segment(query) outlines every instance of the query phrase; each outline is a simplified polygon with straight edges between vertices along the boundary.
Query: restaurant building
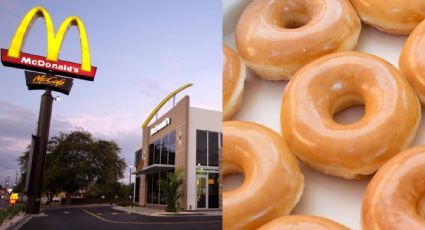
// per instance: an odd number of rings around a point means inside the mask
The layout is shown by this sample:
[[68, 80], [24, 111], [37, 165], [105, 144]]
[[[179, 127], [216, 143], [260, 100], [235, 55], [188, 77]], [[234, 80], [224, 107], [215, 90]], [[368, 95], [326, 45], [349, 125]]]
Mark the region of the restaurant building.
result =
[[222, 120], [221, 112], [198, 108], [190, 107], [190, 96], [185, 96], [180, 101], [164, 114], [143, 128], [142, 143], [142, 148], [136, 151], [136, 172], [135, 201], [142, 206], [160, 206], [165, 205], [165, 200], [157, 181], [166, 178], [167, 173], [180, 168], [183, 172], [182, 196], [179, 201], [181, 208], [185, 210], [221, 209], [221, 181], [219, 172], [222, 144], [222, 136], [221, 132]]

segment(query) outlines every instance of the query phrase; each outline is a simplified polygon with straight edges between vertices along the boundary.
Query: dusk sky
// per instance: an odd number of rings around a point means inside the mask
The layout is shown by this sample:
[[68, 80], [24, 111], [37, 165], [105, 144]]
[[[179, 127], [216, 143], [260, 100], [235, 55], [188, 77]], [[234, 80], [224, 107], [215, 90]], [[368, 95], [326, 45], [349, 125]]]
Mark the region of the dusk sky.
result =
[[[195, 84], [178, 95], [177, 101], [185, 95], [191, 96], [191, 106], [221, 111], [221, 20], [221, 0], [179, 0], [85, 1], [81, 0], [65, 1], [46, 0], [42, 1], [0, 0], [0, 48], [8, 49], [15, 31], [25, 14], [34, 6], [42, 6], [49, 12], [56, 30], [66, 17], [76, 15], [85, 23], [90, 49], [92, 65], [98, 67], [94, 82], [75, 79], [73, 87], [69, 96], [54, 92], [52, 96], [60, 96], [62, 100], [54, 102], [50, 133], [50, 137], [80, 127], [92, 133], [94, 137], [116, 141], [122, 149], [121, 156], [125, 158], [127, 165], [134, 165], [134, 153], [141, 145], [141, 124], [152, 110], [168, 93], [190, 81]], [[36, 129], [41, 95], [44, 91], [40, 90], [28, 91], [25, 82], [24, 70], [0, 66], [0, 184], [4, 185], [6, 178], [10, 175], [10, 184], [15, 184], [15, 174], [19, 167], [17, 159], [30, 143], [31, 135], [36, 133]], [[39, 18], [33, 25], [22, 51], [30, 54], [46, 55], [46, 32], [43, 19]], [[59, 57], [60, 59], [80, 63], [81, 53], [78, 30], [73, 26], [66, 36]], [[172, 106], [170, 102], [160, 112], [160, 116]], [[124, 182], [128, 183], [129, 169], [126, 168]]]

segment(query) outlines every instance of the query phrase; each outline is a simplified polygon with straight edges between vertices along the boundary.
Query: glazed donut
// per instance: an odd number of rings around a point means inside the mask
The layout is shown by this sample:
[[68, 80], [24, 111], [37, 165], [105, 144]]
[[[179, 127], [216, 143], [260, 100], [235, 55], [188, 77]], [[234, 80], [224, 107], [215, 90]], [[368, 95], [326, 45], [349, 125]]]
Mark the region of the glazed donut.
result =
[[[421, 108], [418, 100], [414, 92], [408, 83], [392, 65], [378, 57], [358, 52], [343, 52], [325, 56], [300, 69], [289, 83], [284, 93], [281, 111], [281, 125], [284, 137], [292, 152], [303, 162], [324, 173], [349, 179], [360, 178], [373, 173], [384, 163], [393, 156], [409, 146], [416, 133], [421, 117]], [[364, 105], [365, 111], [362, 119], [350, 124], [341, 124], [335, 121], [333, 117], [336, 113], [355, 105]]]
[[236, 53], [232, 49], [225, 45], [223, 45], [223, 84], [223, 120], [229, 120], [233, 115], [239, 108], [241, 104], [243, 96], [244, 87], [244, 83], [246, 76], [246, 70], [245, 66]]
[[425, 105], [425, 76], [422, 74], [425, 73], [425, 21], [421, 22], [409, 36], [405, 43], [400, 56], [399, 63], [400, 70], [404, 77], [406, 77], [410, 84], [415, 90], [418, 95], [420, 100], [423, 105]]
[[425, 229], [425, 146], [420, 146], [405, 151], [399, 154], [390, 160], [379, 169], [370, 182], [367, 187], [362, 205], [362, 224], [363, 230], [407, 230]]
[[311, 1], [305, 0], [256, 0], [245, 9], [238, 22], [236, 30], [236, 42], [239, 54], [247, 66], [259, 76], [268, 80], [288, 80], [299, 68], [317, 58], [333, 52], [351, 50], [355, 47], [361, 27], [360, 19], [348, 0], [315, 0]]
[[363, 22], [371, 25], [378, 29], [387, 33], [405, 35], [409, 34], [425, 17], [425, 2], [421, 0], [350, 0]]
[[331, 220], [320, 217], [312, 216], [307, 216], [300, 215], [296, 216], [286, 216], [280, 217], [271, 221], [256, 230], [348, 230], [350, 229], [342, 225]]
[[270, 129], [254, 123], [235, 121], [225, 121], [223, 124], [223, 136], [224, 140], [223, 155], [223, 175], [227, 175], [241, 172], [244, 176], [244, 180], [241, 186], [230, 191], [223, 191], [223, 229], [229, 230], [240, 229], [254, 229], [271, 220], [280, 216], [289, 214], [301, 197], [304, 185], [304, 179], [299, 169], [295, 158], [277, 133]]

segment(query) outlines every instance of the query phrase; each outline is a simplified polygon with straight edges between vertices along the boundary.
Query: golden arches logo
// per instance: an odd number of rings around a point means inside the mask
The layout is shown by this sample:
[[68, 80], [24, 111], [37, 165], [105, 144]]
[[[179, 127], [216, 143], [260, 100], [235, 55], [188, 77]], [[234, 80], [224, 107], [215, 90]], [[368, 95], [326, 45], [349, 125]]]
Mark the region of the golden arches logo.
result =
[[187, 88], [193, 85], [192, 83], [188, 83], [178, 88], [165, 97], [154, 109], [149, 115], [142, 125], [142, 129], [143, 128], [147, 127], [149, 123], [158, 111], [162, 108], [164, 104], [177, 94]]
[[[19, 25], [11, 42], [9, 49], [1, 49], [1, 60], [4, 66], [12, 67], [42, 72], [47, 72], [50, 74], [56, 74], [93, 81], [96, 73], [97, 67], [91, 66], [91, 62], [88, 41], [86, 31], [84, 25], [80, 19], [75, 16], [71, 16], [65, 19], [60, 26], [56, 34], [54, 28], [52, 20], [48, 12], [42, 7], [35, 7], [26, 14]], [[47, 38], [47, 57], [21, 52], [27, 35], [32, 26], [33, 22], [39, 18], [43, 18], [45, 23]], [[81, 54], [81, 64], [57, 59], [65, 36], [70, 27], [74, 26], [78, 28], [80, 38]]]
[[24, 40], [28, 31], [31, 27], [34, 21], [39, 17], [43, 17], [46, 26], [47, 38], [47, 60], [54, 61], [58, 61], [58, 58], [60, 50], [65, 34], [71, 26], [75, 26], [79, 29], [81, 50], [81, 69], [85, 71], [91, 71], [91, 66], [89, 48], [88, 41], [86, 33], [85, 28], [82, 22], [78, 17], [74, 16], [69, 17], [64, 20], [59, 29], [56, 35], [55, 35], [53, 23], [49, 14], [43, 7], [35, 7], [28, 12], [23, 19], [20, 24], [13, 38], [8, 52], [8, 57], [19, 58]]

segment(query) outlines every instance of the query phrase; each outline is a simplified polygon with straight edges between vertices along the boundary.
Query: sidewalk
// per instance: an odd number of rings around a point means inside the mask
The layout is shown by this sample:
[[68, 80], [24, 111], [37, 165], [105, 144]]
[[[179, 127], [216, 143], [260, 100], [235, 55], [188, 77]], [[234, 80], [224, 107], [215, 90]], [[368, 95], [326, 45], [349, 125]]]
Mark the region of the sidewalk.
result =
[[18, 229], [22, 226], [21, 223], [25, 223], [27, 221], [31, 218], [29, 215], [24, 214], [24, 212], [20, 212], [20, 213], [14, 216], [13, 218], [7, 219], [1, 224], [0, 225], [0, 230], [13, 230]]
[[215, 210], [211, 211], [207, 210], [195, 211], [182, 211], [178, 213], [172, 213], [166, 212], [162, 209], [151, 208], [145, 207], [137, 207], [135, 206], [131, 207], [113, 206], [113, 209], [132, 213], [136, 213], [145, 215], [154, 216], [183, 216], [194, 215], [217, 216], [221, 216], [223, 211], [219, 210]]

